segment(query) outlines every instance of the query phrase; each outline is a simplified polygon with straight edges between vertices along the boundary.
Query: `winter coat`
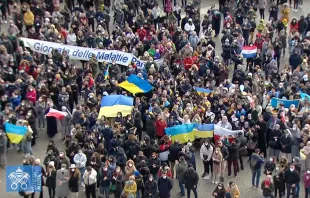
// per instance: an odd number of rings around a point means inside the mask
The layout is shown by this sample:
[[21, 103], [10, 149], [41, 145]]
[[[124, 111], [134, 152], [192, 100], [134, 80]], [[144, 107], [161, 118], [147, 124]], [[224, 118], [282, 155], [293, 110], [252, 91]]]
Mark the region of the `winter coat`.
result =
[[156, 135], [159, 137], [161, 137], [165, 135], [165, 129], [167, 126], [166, 122], [163, 120], [157, 120], [156, 123]]
[[[148, 164], [150, 171], [151, 174], [157, 174], [161, 165], [161, 163], [160, 159], [156, 157], [155, 159], [151, 157], [148, 162]], [[154, 168], [153, 165], [156, 165]]]
[[168, 159], [169, 157], [169, 161], [174, 162], [176, 160], [178, 160], [178, 154], [181, 150], [181, 146], [178, 144], [172, 144], [169, 149], [170, 155], [169, 153]]
[[270, 184], [268, 187], [265, 182], [266, 181], [262, 181], [261, 186], [261, 188], [263, 192], [263, 196], [266, 197], [272, 197], [273, 195], [274, 189], [274, 185], [270, 180]]
[[180, 163], [176, 165], [176, 174], [178, 181], [182, 182], [183, 184], [185, 180], [185, 174], [188, 168], [188, 164], [184, 161], [180, 161]]
[[[55, 193], [56, 197], [66, 197], [70, 195], [70, 191], [68, 183], [69, 179], [69, 171], [65, 169], [64, 171], [60, 170], [57, 171], [56, 178], [56, 189]], [[61, 185], [60, 183], [61, 181]]]
[[[281, 151], [283, 153], [291, 153], [291, 149], [292, 137], [289, 135], [284, 135], [286, 134], [282, 135], [280, 139]], [[284, 149], [283, 147], [284, 145]]]
[[304, 174], [304, 175], [303, 179], [305, 188], [309, 188], [310, 186], [310, 173], [308, 173], [307, 170]]
[[273, 176], [274, 186], [276, 189], [280, 189], [283, 193], [285, 187], [284, 172], [282, 171]]
[[145, 182], [144, 189], [144, 197], [149, 197], [149, 194], [155, 195], [157, 192], [157, 182], [153, 180], [153, 181], [148, 180]]
[[52, 170], [50, 174], [49, 172], [47, 178], [46, 176], [46, 181], [45, 185], [49, 188], [56, 188], [56, 175], [57, 171], [56, 170]]
[[208, 146], [208, 147], [203, 144], [201, 147], [200, 152], [200, 156], [201, 160], [206, 160], [208, 161], [212, 159], [213, 151], [213, 146], [209, 145]]
[[189, 168], [186, 172], [184, 176], [185, 189], [186, 188], [188, 189], [197, 188], [197, 186], [199, 179], [198, 173], [192, 168]]
[[159, 195], [163, 195], [163, 197], [170, 197], [170, 192], [173, 187], [172, 181], [167, 177], [165, 180], [163, 177], [162, 177], [158, 179], [158, 187]]
[[79, 192], [79, 188], [80, 174], [79, 174], [76, 176], [72, 175], [69, 179], [69, 186], [68, 184], [70, 191], [76, 193], [74, 192]]

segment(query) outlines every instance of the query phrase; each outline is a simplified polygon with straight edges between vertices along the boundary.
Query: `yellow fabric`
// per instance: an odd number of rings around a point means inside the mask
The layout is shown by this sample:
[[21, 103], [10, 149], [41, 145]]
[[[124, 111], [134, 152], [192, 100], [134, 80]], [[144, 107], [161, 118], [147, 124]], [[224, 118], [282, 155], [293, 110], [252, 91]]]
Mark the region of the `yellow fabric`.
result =
[[193, 130], [193, 131], [196, 138], [210, 138], [208, 137], [213, 138], [213, 131], [200, 131], [196, 129]]
[[123, 88], [127, 90], [128, 91], [133, 94], [140, 93], [144, 93], [144, 91], [135, 85], [131, 83], [127, 82], [129, 81], [125, 81], [119, 84], [118, 85], [118, 86]]
[[17, 134], [6, 132], [8, 133], [6, 133], [11, 143], [15, 143], [16, 144], [20, 143], [24, 136]]
[[121, 112], [123, 116], [126, 116], [131, 114], [133, 107], [134, 106], [117, 105], [113, 105], [115, 106], [109, 106], [101, 107], [99, 113], [98, 118], [99, 120], [102, 116], [109, 117], [116, 117], [118, 112]]
[[195, 140], [195, 136], [194, 132], [189, 132], [191, 133], [181, 134], [175, 135], [171, 137], [172, 141], [172, 142], [176, 142], [174, 141], [177, 140], [182, 144], [186, 143], [189, 141], [187, 140], [193, 141]]
[[30, 11], [31, 12], [26, 12], [24, 15], [24, 19], [25, 25], [33, 25], [34, 23], [34, 16], [32, 12]]
[[134, 184], [130, 184], [126, 183], [124, 188], [124, 192], [126, 195], [127, 198], [129, 195], [134, 195], [134, 197], [136, 197], [137, 187], [136, 182], [132, 183]]
[[304, 153], [303, 149], [301, 149], [300, 152], [300, 156], [301, 160], [306, 160], [307, 157]]

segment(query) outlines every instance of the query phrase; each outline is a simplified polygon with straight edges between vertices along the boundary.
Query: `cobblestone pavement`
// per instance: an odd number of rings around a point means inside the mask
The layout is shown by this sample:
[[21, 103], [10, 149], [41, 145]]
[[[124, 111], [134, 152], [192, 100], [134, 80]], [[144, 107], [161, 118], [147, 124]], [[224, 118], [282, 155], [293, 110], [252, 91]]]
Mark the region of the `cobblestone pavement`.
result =
[[[262, 193], [260, 189], [253, 189], [251, 186], [251, 171], [248, 164], [244, 158], [245, 170], [239, 172], [237, 177], [228, 177], [226, 173], [225, 178], [225, 185], [227, 185], [229, 181], [234, 181], [238, 186], [241, 193], [241, 198], [263, 198]], [[40, 136], [36, 144], [33, 148], [35, 157], [39, 158], [43, 161], [45, 154], [47, 143], [49, 139], [46, 134], [45, 130], [43, 131], [39, 131]], [[212, 184], [210, 180], [205, 180], [202, 178], [200, 178], [198, 186], [198, 197], [204, 197], [209, 198], [215, 187], [215, 184]], [[0, 197], [6, 198], [9, 197], [11, 198], [20, 197], [18, 193], [9, 193], [5, 192], [5, 187], [6, 183], [5, 178], [5, 170], [1, 168], [0, 173]], [[8, 165], [20, 165], [25, 155], [19, 153], [15, 150], [10, 150], [8, 153]], [[295, 16], [299, 18], [300, 15], [307, 15], [310, 1], [304, 1], [304, 5], [302, 9], [297, 12], [292, 12], [290, 17]], [[207, 0], [202, 3], [201, 15], [205, 15], [210, 5], [218, 3], [216, 0]], [[199, 175], [201, 175], [203, 171], [203, 166], [202, 162], [199, 158], [199, 154], [200, 153], [196, 152], [197, 170]], [[178, 184], [176, 180], [174, 180], [174, 187], [172, 191], [172, 198], [180, 197], [177, 195], [180, 190]], [[60, 150], [64, 147], [60, 138], [60, 133], [53, 138]], [[215, 38], [216, 45], [216, 49], [217, 55], [220, 55], [221, 49], [220, 38]], [[281, 65], [282, 69], [286, 63], [287, 65], [288, 58], [287, 56], [282, 58]], [[303, 183], [301, 185], [300, 197], [304, 197], [304, 190]], [[44, 186], [44, 197], [49, 197], [47, 190]], [[79, 197], [85, 197], [85, 193], [81, 191]], [[2, 28], [6, 29], [8, 25], [4, 24]], [[266, 18], [270, 14], [266, 12]], [[265, 175], [261, 175], [261, 179], [263, 179]], [[112, 195], [109, 197], [113, 198], [115, 196]], [[232, 75], [232, 72], [229, 73]], [[193, 197], [193, 193], [191, 196]]]

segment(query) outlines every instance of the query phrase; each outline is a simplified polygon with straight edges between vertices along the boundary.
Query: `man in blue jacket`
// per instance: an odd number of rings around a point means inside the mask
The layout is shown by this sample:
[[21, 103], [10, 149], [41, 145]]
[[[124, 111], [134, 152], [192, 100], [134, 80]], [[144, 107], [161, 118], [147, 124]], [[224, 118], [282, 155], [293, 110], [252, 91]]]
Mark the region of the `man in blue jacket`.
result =
[[[251, 157], [250, 166], [252, 170], [252, 186], [258, 188], [259, 186], [262, 165], [264, 164], [264, 153], [260, 153], [260, 149], [256, 148], [258, 149], [255, 149], [255, 153], [253, 153]], [[256, 178], [256, 183], [255, 181]]]

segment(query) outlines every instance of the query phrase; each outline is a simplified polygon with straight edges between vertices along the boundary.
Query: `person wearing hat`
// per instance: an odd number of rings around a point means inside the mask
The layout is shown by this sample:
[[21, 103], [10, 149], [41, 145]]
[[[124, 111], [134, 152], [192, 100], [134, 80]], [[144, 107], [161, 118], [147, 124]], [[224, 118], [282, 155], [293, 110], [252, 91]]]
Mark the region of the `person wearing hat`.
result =
[[81, 175], [80, 171], [76, 168], [75, 164], [71, 164], [70, 169], [69, 167], [70, 173], [69, 183], [69, 188], [71, 193], [71, 197], [74, 198], [78, 198], [79, 187], [79, 183]]
[[144, 185], [143, 178], [139, 171], [134, 171], [135, 180], [136, 186], [137, 184], [136, 198], [141, 198], [139, 197], [143, 196], [144, 192], [143, 194], [144, 190]]
[[61, 167], [61, 169], [57, 171], [56, 176], [56, 189], [55, 193], [56, 197], [60, 198], [64, 198], [69, 196], [70, 195], [70, 191], [68, 183], [69, 181], [69, 175], [70, 177], [69, 171], [65, 168], [67, 168], [67, 165], [66, 164], [62, 164]]
[[50, 161], [46, 169], [46, 181], [45, 186], [48, 187], [49, 198], [50, 197], [52, 198], [55, 197], [56, 181], [56, 176], [57, 170], [56, 170], [54, 165], [55, 165], [54, 161]]

